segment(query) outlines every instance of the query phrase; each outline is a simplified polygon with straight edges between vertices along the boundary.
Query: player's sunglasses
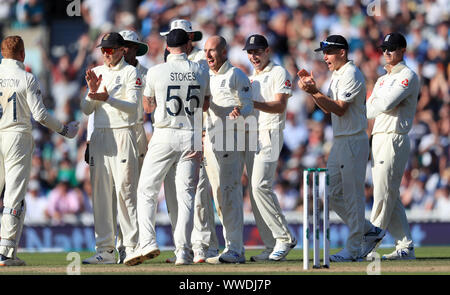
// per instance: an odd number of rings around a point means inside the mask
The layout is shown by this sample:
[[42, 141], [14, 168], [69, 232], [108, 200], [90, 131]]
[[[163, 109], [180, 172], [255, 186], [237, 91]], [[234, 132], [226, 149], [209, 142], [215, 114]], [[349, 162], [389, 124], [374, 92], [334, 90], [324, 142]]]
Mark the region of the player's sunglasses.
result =
[[329, 47], [332, 46], [338, 46], [345, 47], [345, 44], [338, 43], [334, 42], [325, 41], [321, 41], [320, 44], [320, 48], [324, 49]]
[[109, 55], [110, 55], [114, 54], [117, 50], [119, 48], [106, 48], [102, 47], [101, 50], [101, 51], [104, 55], [105, 53]]
[[397, 50], [397, 47], [392, 45], [383, 45], [385, 46], [381, 46], [382, 53], [383, 52], [387, 51], [386, 50], [390, 52], [393, 52]]

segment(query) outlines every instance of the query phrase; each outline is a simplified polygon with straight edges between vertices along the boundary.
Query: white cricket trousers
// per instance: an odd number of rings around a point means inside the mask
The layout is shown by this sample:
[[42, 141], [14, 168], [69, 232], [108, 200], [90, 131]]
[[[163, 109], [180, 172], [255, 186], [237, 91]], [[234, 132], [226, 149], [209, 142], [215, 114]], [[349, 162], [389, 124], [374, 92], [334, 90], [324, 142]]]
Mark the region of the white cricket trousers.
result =
[[5, 185], [5, 190], [3, 204], [4, 204], [3, 213], [1, 220], [0, 243], [0, 254], [10, 258], [15, 258], [23, 227], [25, 215], [25, 204], [24, 199], [27, 191], [31, 168], [31, 161], [34, 148], [34, 142], [31, 134], [15, 132], [1, 132], [0, 135], [0, 171], [0, 192]]
[[[199, 175], [199, 180], [195, 197], [194, 210], [194, 225], [191, 238], [193, 251], [213, 249], [219, 249], [218, 241], [216, 232], [214, 207], [212, 195], [210, 191], [211, 190], [205, 167], [206, 160], [204, 160], [201, 165]], [[175, 180], [175, 170], [173, 166], [169, 171], [164, 180], [164, 192], [168, 213], [172, 227], [172, 234], [176, 225], [178, 212], [176, 195]]]
[[[143, 161], [147, 150], [148, 142], [143, 124], [138, 123], [134, 126], [136, 133], [137, 140], [138, 162], [138, 174], [137, 179], [139, 179], [140, 172], [142, 168]], [[124, 248], [123, 241], [123, 235], [120, 226], [117, 226], [117, 233], [116, 247], [119, 251]], [[121, 215], [126, 216], [127, 209], [126, 204], [121, 200], [118, 201], [122, 203], [117, 207], [117, 199], [113, 198], [114, 213], [117, 210], [122, 210]], [[116, 217], [113, 213], [114, 219], [114, 224], [116, 224]]]
[[412, 247], [413, 243], [404, 207], [400, 198], [400, 185], [410, 152], [410, 142], [408, 134], [384, 133], [378, 133], [373, 135], [372, 140], [372, 172], [374, 188], [374, 202], [371, 214], [371, 222], [375, 225], [383, 229], [387, 229], [396, 241], [396, 248], [400, 249]]
[[254, 155], [253, 160], [251, 157], [246, 159], [247, 171], [251, 180], [251, 202], [256, 224], [262, 240], [266, 248], [273, 249], [277, 240], [284, 243], [290, 243], [294, 241], [294, 237], [288, 227], [288, 224], [283, 213], [276, 195], [273, 191], [273, 184], [275, 180], [276, 169], [278, 164], [278, 159], [283, 143], [283, 131], [276, 129], [271, 130], [259, 130], [258, 135], [258, 150]]
[[177, 251], [191, 249], [191, 235], [193, 227], [194, 207], [194, 199], [199, 177], [199, 172], [202, 155], [201, 151], [194, 151], [194, 132], [187, 130], [168, 128], [155, 128], [154, 132], [149, 144], [147, 153], [144, 160], [142, 171], [139, 179], [138, 192], [138, 207], [139, 229], [140, 234], [139, 241], [141, 249], [152, 249], [157, 247], [155, 226], [158, 203], [158, 196], [164, 179], [172, 166], [176, 165], [175, 176], [175, 181], [177, 204], [177, 218], [174, 233], [174, 243]]
[[334, 142], [328, 158], [327, 165], [330, 181], [329, 187], [330, 191], [330, 209], [335, 211], [349, 228], [349, 235], [345, 246], [354, 258], [360, 257], [362, 239], [365, 232], [369, 231], [371, 227], [369, 222], [365, 218], [365, 193], [364, 189], [366, 170], [369, 153], [369, 141], [366, 133], [363, 131], [355, 135], [334, 137]]
[[[138, 242], [137, 200], [138, 163], [137, 152], [136, 133], [134, 127], [129, 127], [113, 129], [109, 128], [95, 128], [91, 137], [90, 146], [90, 153], [91, 161], [90, 165], [95, 232], [96, 240], [96, 249], [98, 252], [115, 249], [115, 236], [117, 229], [117, 225], [115, 217], [116, 211], [114, 207], [114, 202], [118, 204], [117, 216], [123, 236], [123, 246], [127, 249], [131, 250], [135, 248]], [[113, 201], [113, 198], [117, 198], [117, 200]], [[115, 197], [113, 193], [115, 190]]]
[[[243, 237], [243, 195], [241, 178], [243, 173], [245, 151], [244, 153], [244, 146], [240, 152], [234, 145], [229, 152], [226, 147], [227, 142], [226, 133], [214, 136], [207, 132], [204, 143], [204, 150], [206, 161], [206, 171], [210, 182], [218, 216], [223, 226], [223, 235], [225, 242], [225, 251], [231, 250], [243, 255], [244, 248]], [[245, 140], [244, 132], [234, 131], [226, 131], [231, 133], [236, 145], [238, 135], [242, 133], [242, 139]], [[212, 138], [214, 138], [214, 143], [219, 139], [215, 136], [223, 136], [222, 142], [224, 146], [215, 147]]]

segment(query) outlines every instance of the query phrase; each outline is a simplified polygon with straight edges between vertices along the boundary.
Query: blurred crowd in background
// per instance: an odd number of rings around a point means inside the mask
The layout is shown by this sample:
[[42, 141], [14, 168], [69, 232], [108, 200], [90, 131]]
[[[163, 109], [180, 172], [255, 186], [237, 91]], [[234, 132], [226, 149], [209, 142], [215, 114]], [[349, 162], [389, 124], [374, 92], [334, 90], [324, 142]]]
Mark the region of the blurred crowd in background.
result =
[[[41, 63], [43, 70], [40, 77], [46, 104], [61, 121], [68, 122], [75, 119], [81, 122], [80, 132], [76, 140], [68, 140], [36, 124], [33, 134], [36, 143], [29, 191], [26, 197], [27, 208], [26, 223], [62, 224], [67, 222], [88, 224], [92, 222], [91, 191], [88, 166], [84, 161], [87, 118], [79, 109], [80, 96], [86, 94], [85, 72], [87, 68], [102, 64], [102, 54], [97, 46], [102, 35], [107, 32], [128, 29], [136, 30], [149, 46], [148, 54], [137, 59], [148, 68], [163, 61], [165, 42], [158, 32], [168, 31], [171, 19], [182, 18], [190, 20], [194, 30], [202, 31], [204, 38], [195, 45], [201, 49], [208, 37], [217, 34], [225, 37], [229, 46], [229, 61], [249, 74], [253, 69], [243, 48], [246, 38], [251, 34], [258, 33], [266, 36], [273, 52], [273, 60], [287, 68], [293, 79], [293, 94], [288, 103], [284, 146], [281, 153], [274, 189], [284, 212], [302, 212], [302, 170], [311, 167], [325, 167], [332, 142], [331, 118], [320, 110], [306, 94], [297, 88], [296, 72], [302, 68], [312, 71], [319, 86], [326, 93], [331, 75], [322, 59], [322, 54], [313, 51], [329, 34], [341, 34], [349, 41], [351, 58], [364, 74], [369, 97], [377, 78], [385, 73], [382, 53], [378, 47], [387, 33], [397, 31], [404, 34], [408, 43], [405, 61], [420, 76], [421, 90], [413, 127], [410, 133], [411, 153], [401, 187], [401, 199], [408, 212], [432, 212], [436, 218], [450, 217], [450, 157], [449, 146], [450, 124], [450, 74], [449, 55], [450, 33], [449, 28], [450, 2], [446, 0], [342, 0], [317, 1], [307, 0], [201, 0], [194, 1], [172, 0], [80, 0], [80, 16], [68, 17], [65, 21], [85, 24], [82, 34], [65, 30], [62, 34], [72, 38], [72, 43], [61, 46], [52, 44], [51, 36], [57, 31], [51, 31], [48, 43], [38, 42], [40, 51], [24, 62], [28, 69], [34, 73], [33, 64]], [[48, 30], [58, 30], [58, 26], [52, 26], [52, 1], [30, 0], [0, 0], [0, 30], [26, 31], [38, 27]], [[372, 183], [370, 165], [368, 161], [366, 181], [366, 209], [370, 211], [372, 204]], [[244, 212], [252, 213], [247, 186], [248, 180], [245, 173], [242, 178], [245, 194]], [[159, 211], [165, 211], [164, 194], [161, 190]], [[146, 116], [146, 129], [150, 139], [153, 127]], [[373, 122], [369, 122], [369, 134]], [[65, 0], [65, 6], [72, 2]]]

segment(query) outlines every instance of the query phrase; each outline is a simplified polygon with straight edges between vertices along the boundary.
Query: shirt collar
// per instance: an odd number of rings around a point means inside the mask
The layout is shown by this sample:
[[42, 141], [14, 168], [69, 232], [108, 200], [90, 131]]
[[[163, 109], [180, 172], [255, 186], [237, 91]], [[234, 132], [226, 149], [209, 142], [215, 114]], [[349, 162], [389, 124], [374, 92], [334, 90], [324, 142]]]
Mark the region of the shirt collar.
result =
[[211, 69], [210, 71], [213, 75], [217, 75], [226, 73], [232, 66], [230, 62], [227, 59], [222, 65], [217, 72], [218, 73], [214, 73]]
[[342, 75], [345, 71], [346, 67], [350, 66], [348, 65], [352, 65], [354, 64], [352, 60], [349, 60], [348, 62], [344, 64], [341, 68], [338, 69], [340, 70], [335, 70], [333, 73], [333, 75]]
[[186, 53], [176, 54], [172, 54], [172, 53], [168, 55], [167, 60], [168, 61], [183, 60], [187, 60], [187, 56]]
[[120, 61], [114, 66], [112, 67], [108, 67], [105, 63], [105, 65], [109, 70], [114, 71], [120, 71], [126, 64], [127, 66], [127, 64], [124, 59], [124, 57], [122, 57]]
[[[401, 61], [392, 68], [390, 74], [394, 74], [400, 72], [404, 67], [405, 69], [406, 65], [404, 61]], [[384, 68], [386, 71], [386, 66]]]
[[1, 60], [1, 64], [10, 66], [13, 65], [17, 66], [22, 69], [25, 70], [25, 67], [23, 63], [19, 61], [14, 59], [4, 58]]
[[268, 72], [272, 69], [274, 65], [272, 61], [269, 61], [269, 62], [263, 70], [258, 73], [257, 74], [255, 69], [254, 71], [254, 75], [258, 75]]

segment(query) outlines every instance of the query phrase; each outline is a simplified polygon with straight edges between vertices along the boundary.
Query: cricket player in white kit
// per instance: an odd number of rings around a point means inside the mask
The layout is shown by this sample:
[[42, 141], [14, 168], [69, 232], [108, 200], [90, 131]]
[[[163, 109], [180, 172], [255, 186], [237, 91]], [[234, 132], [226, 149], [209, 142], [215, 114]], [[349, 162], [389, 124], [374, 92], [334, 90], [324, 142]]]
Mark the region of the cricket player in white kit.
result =
[[220, 263], [245, 263], [243, 236], [243, 196], [241, 179], [244, 165], [245, 149], [245, 123], [243, 119], [253, 112], [252, 94], [250, 82], [243, 71], [235, 67], [227, 60], [227, 47], [226, 40], [219, 36], [212, 36], [206, 41], [204, 49], [210, 71], [210, 87], [212, 96], [207, 118], [204, 152], [206, 159], [206, 169], [211, 185], [218, 215], [223, 225], [223, 231], [225, 243], [225, 250], [220, 255], [206, 259], [207, 263], [215, 264]]
[[330, 85], [327, 96], [323, 94], [317, 89], [312, 73], [299, 74], [300, 78], [298, 83], [299, 87], [311, 95], [315, 103], [326, 113], [331, 113], [334, 142], [328, 158], [327, 166], [330, 177], [330, 209], [335, 211], [349, 228], [349, 235], [345, 247], [338, 253], [330, 256], [330, 260], [334, 262], [341, 262], [361, 260], [362, 244], [364, 234], [372, 228], [371, 224], [365, 220], [364, 199], [365, 201], [364, 188], [366, 169], [369, 153], [369, 142], [366, 132], [367, 124], [365, 103], [366, 97], [365, 81], [361, 72], [347, 56], [348, 44], [344, 37], [337, 35], [332, 35], [320, 43], [320, 47], [314, 51], [322, 51], [329, 70], [333, 71]]
[[116, 213], [113, 198], [117, 198], [120, 207], [122, 203], [126, 208], [125, 210], [120, 209], [118, 218], [123, 235], [123, 243], [127, 257], [131, 255], [138, 243], [137, 205], [138, 155], [135, 128], [139, 95], [142, 84], [135, 68], [124, 61], [124, 39], [120, 34], [113, 32], [104, 35], [99, 46], [102, 51], [105, 64], [86, 71], [86, 79], [89, 89], [88, 97], [81, 99], [81, 109], [87, 116], [94, 112], [94, 130], [90, 139], [89, 152], [89, 162], [91, 175], [92, 193], [97, 253], [82, 262], [86, 264], [107, 264], [116, 263], [115, 256], [115, 237], [117, 225], [114, 217]]
[[247, 171], [251, 182], [251, 204], [258, 230], [266, 248], [262, 253], [251, 257], [251, 261], [262, 261], [266, 260], [279, 261], [285, 258], [297, 242], [290, 230], [273, 189], [278, 159], [283, 143], [283, 130], [285, 126], [287, 99], [292, 95], [291, 84], [291, 79], [286, 69], [270, 61], [270, 49], [264, 36], [256, 34], [248, 37], [243, 50], [247, 51], [248, 57], [254, 68], [253, 74], [249, 77], [252, 84], [254, 105], [258, 119], [258, 149], [253, 158], [251, 152], [246, 160]]
[[[146, 54], [148, 50], [148, 45], [145, 43], [140, 41], [136, 32], [129, 30], [124, 30], [118, 33], [125, 39], [124, 50], [124, 58], [126, 62], [136, 68], [138, 76], [138, 80], [142, 87], [139, 90], [137, 114], [137, 121], [135, 126], [136, 132], [139, 164], [138, 169], [138, 178], [142, 167], [143, 160], [147, 150], [147, 145], [148, 143], [144, 127], [143, 128], [144, 120], [144, 112], [142, 100], [142, 94], [145, 84], [146, 75], [148, 70], [146, 67], [142, 66], [136, 58], [136, 56], [142, 56]], [[118, 261], [119, 264], [123, 263], [126, 256], [125, 248], [123, 245], [123, 237], [119, 222], [117, 233], [116, 248], [119, 254]], [[114, 213], [118, 209], [118, 218], [124, 218], [127, 214], [127, 208], [122, 198], [118, 200], [113, 196], [113, 207]], [[89, 146], [90, 138], [94, 128], [94, 112], [88, 117], [87, 140], [87, 145], [85, 157], [86, 162], [89, 164]], [[113, 214], [114, 221], [117, 215]], [[118, 207], [116, 201], [120, 202]], [[113, 195], [115, 195], [115, 192], [113, 188]]]
[[[203, 160], [200, 170], [199, 181], [195, 201], [194, 226], [191, 239], [194, 256], [193, 263], [200, 263], [205, 262], [206, 258], [217, 256], [218, 252], [218, 243], [215, 226], [214, 210], [212, 196], [210, 192], [210, 185], [205, 168], [205, 164]], [[171, 30], [178, 29], [182, 29], [188, 33], [190, 39], [187, 45], [187, 50], [188, 60], [199, 63], [205, 69], [209, 70], [204, 51], [195, 46], [191, 43], [202, 40], [202, 33], [199, 31], [194, 31], [191, 24], [188, 20], [180, 19], [175, 19], [170, 24], [170, 30], [166, 32], [161, 32], [160, 36], [167, 36]], [[174, 230], [177, 218], [177, 203], [175, 185], [175, 167], [171, 167], [164, 181], [164, 190], [167, 207], [172, 226], [172, 231]], [[172, 263], [176, 261], [176, 257], [166, 259], [166, 262]]]
[[396, 251], [381, 258], [386, 259], [415, 259], [414, 247], [404, 207], [400, 199], [400, 194], [399, 190], [402, 178], [410, 153], [410, 141], [408, 133], [411, 129], [416, 109], [420, 86], [419, 78], [404, 62], [403, 57], [406, 50], [406, 39], [399, 33], [390, 33], [385, 38], [381, 46], [386, 64], [385, 68], [387, 73], [378, 79], [371, 95], [367, 101], [367, 117], [375, 120], [372, 132], [372, 172], [374, 187], [374, 202], [371, 215], [371, 222], [384, 230], [388, 230], [396, 241]]
[[139, 180], [138, 193], [139, 238], [140, 250], [135, 256], [125, 259], [125, 265], [135, 265], [159, 255], [160, 251], [156, 242], [155, 222], [159, 192], [163, 181], [171, 166], [176, 162], [176, 195], [178, 203], [178, 214], [174, 234], [175, 251], [177, 259], [175, 265], [192, 264], [191, 247], [191, 235], [193, 227], [194, 207], [194, 198], [196, 191], [202, 154], [201, 148], [202, 112], [205, 100], [209, 98], [209, 74], [199, 64], [189, 61], [186, 54], [188, 39], [188, 35], [183, 29], [174, 29], [167, 36], [167, 45], [170, 52], [166, 63], [157, 65], [149, 69], [143, 97], [156, 105], [154, 117], [154, 132], [150, 142], [147, 154], [144, 160], [143, 169]]
[[31, 160], [34, 148], [34, 142], [31, 134], [32, 128], [31, 117], [44, 126], [69, 138], [74, 138], [78, 131], [78, 122], [70, 122], [67, 126], [61, 123], [48, 112], [43, 103], [39, 83], [34, 75], [26, 71], [23, 63], [25, 58], [24, 42], [20, 36], [8, 36], [1, 42], [1, 51], [3, 58], [0, 65], [0, 191], [5, 187], [3, 214], [1, 218], [0, 266], [22, 266], [26, 263], [17, 257], [17, 249], [21, 235], [25, 214], [25, 204], [24, 200], [28, 185], [31, 167]]

